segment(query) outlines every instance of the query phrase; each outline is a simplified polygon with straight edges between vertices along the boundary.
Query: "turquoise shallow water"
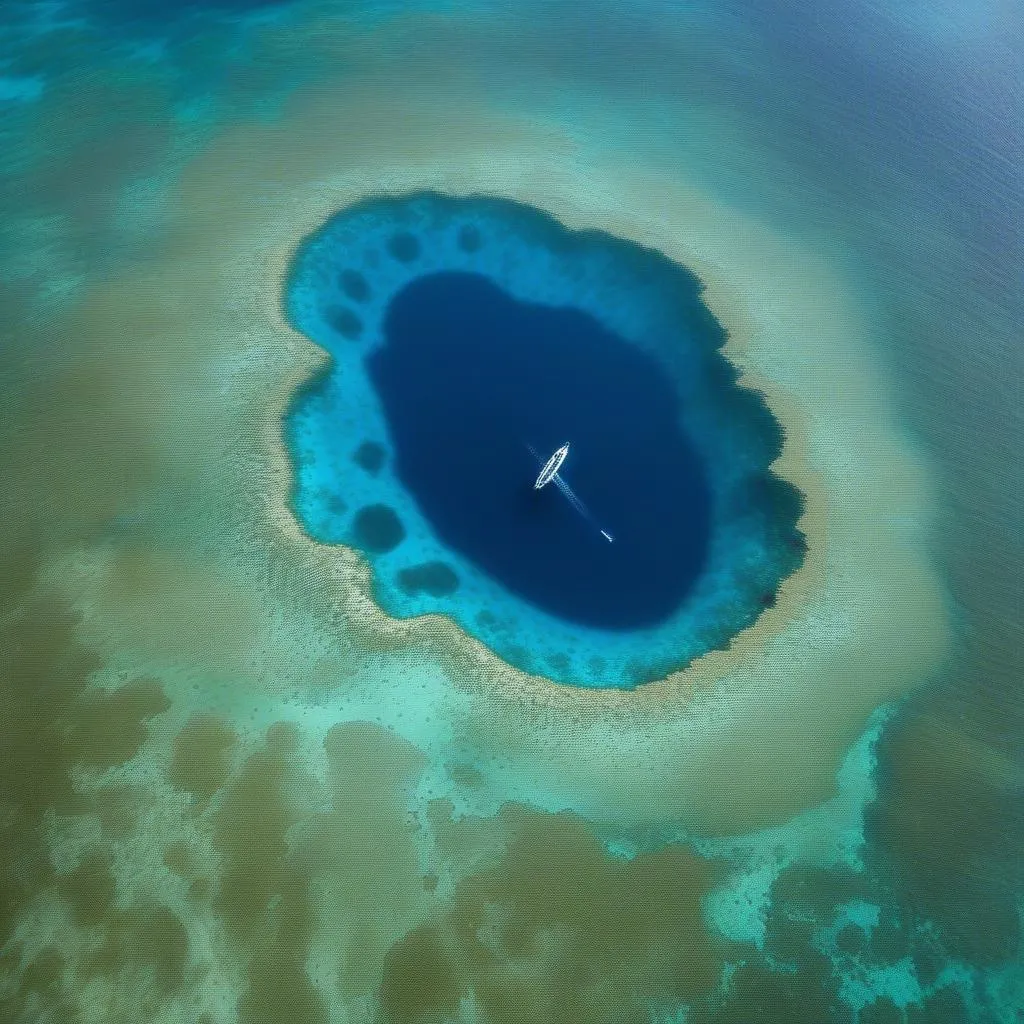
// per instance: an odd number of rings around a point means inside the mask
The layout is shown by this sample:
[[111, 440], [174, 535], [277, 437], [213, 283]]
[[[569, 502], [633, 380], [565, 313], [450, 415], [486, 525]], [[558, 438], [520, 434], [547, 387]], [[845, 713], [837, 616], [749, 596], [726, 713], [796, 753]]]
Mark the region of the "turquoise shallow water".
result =
[[[545, 1021], [1018, 1022], [1024, 1002], [1022, 842], [1021, 443], [1022, 23], [1013, 5], [546, 3], [42, 4], [13, 0], [0, 10], [0, 373], [4, 524], [0, 594], [3, 802], [0, 872], [0, 999], [16, 1021]], [[740, 669], [561, 703], [432, 621], [420, 631], [406, 613], [435, 609], [436, 574], [400, 582], [402, 571], [443, 560], [466, 589], [474, 571], [416, 531], [413, 503], [399, 510], [412, 558], [375, 577], [336, 553], [361, 505], [397, 505], [392, 453], [360, 406], [336, 466], [299, 472], [344, 483], [342, 523], [331, 533], [325, 505], [305, 524], [330, 544], [311, 545], [287, 509], [295, 478], [281, 442], [290, 401], [326, 369], [302, 333], [331, 348], [319, 311], [297, 334], [283, 312], [289, 267], [331, 214], [364, 197], [423, 189], [502, 195], [669, 251], [708, 282], [707, 306], [731, 330], [730, 360], [763, 381], [809, 499], [807, 573], [730, 652]], [[901, 543], [935, 567], [950, 628], [936, 617]], [[373, 398], [349, 344], [343, 393]], [[553, 635], [531, 610], [522, 648], [534, 657]], [[686, 659], [666, 632], [651, 643], [660, 662]], [[635, 313], [594, 294], [625, 335]], [[552, 274], [522, 284], [534, 302]], [[400, 616], [387, 624], [366, 594]]]

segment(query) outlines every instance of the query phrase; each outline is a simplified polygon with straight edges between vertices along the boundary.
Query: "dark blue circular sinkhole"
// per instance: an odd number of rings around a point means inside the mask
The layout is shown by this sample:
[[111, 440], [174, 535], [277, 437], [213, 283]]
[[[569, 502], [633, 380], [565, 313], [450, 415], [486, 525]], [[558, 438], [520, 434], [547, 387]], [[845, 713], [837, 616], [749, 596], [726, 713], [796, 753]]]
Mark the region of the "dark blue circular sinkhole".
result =
[[[370, 377], [381, 398], [394, 442], [397, 474], [441, 539], [524, 599], [565, 620], [608, 629], [628, 629], [660, 623], [678, 607], [705, 564], [710, 529], [710, 494], [700, 460], [679, 429], [678, 397], [653, 359], [579, 310], [522, 303], [479, 274], [447, 272], [419, 277], [395, 295], [386, 313], [383, 344], [367, 358]], [[561, 473], [595, 518], [585, 520], [555, 485], [533, 489], [539, 465], [530, 448], [548, 455], [567, 440], [572, 446]], [[606, 542], [594, 524], [613, 524], [615, 543]]]
[[[804, 557], [800, 493], [769, 470], [782, 448], [782, 431], [760, 395], [738, 385], [736, 369], [720, 353], [727, 335], [702, 301], [700, 280], [656, 251], [598, 232], [573, 232], [535, 208], [499, 199], [419, 194], [367, 200], [337, 214], [300, 246], [286, 292], [290, 319], [332, 357], [323, 374], [300, 389], [287, 417], [287, 438], [295, 461], [295, 511], [314, 538], [359, 547], [372, 563], [375, 600], [392, 616], [448, 615], [504, 659], [529, 672], [574, 685], [630, 688], [665, 675], [729, 640], [774, 602], [779, 584]], [[560, 474], [572, 494], [551, 485], [538, 492], [532, 486], [542, 460], [567, 441], [571, 450]]]

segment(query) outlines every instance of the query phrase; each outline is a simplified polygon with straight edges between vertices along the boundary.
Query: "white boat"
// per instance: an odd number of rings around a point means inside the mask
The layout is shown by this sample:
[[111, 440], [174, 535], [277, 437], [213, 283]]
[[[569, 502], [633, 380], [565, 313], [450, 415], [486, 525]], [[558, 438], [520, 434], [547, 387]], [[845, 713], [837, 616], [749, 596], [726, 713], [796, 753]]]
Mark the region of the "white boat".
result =
[[569, 443], [567, 442], [554, 453], [545, 464], [541, 470], [534, 484], [534, 488], [538, 490], [543, 488], [555, 478], [569, 451]]
[[[556, 450], [543, 466], [534, 484], [534, 489], [540, 490], [549, 483], [554, 482], [557, 488], [563, 493], [574, 509], [582, 515], [586, 520], [599, 529], [602, 536], [610, 543], [614, 543], [614, 538], [611, 533], [598, 527], [589, 511], [572, 489], [558, 472], [569, 453], [570, 442], [566, 442], [563, 446]], [[539, 462], [539, 457], [535, 449], [527, 445], [528, 450]]]

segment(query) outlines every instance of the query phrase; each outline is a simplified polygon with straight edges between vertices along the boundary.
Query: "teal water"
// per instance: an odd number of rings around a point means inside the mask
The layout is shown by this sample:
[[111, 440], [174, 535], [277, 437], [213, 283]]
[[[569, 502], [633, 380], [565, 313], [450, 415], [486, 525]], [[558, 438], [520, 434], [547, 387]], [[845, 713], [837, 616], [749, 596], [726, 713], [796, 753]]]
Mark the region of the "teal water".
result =
[[[0, 690], [4, 699], [0, 999], [14, 1021], [542, 1021], [1017, 1022], [1022, 1011], [1022, 792], [1021, 493], [1022, 23], [1014, 5], [849, 3], [536, 3], [50, 4], [13, 0], [0, 8], [0, 368], [3, 487]], [[325, 522], [289, 515], [295, 469], [280, 446], [286, 409], [327, 368], [282, 313], [292, 259], [333, 213], [363, 198], [426, 189], [503, 196], [662, 250], [708, 281], [707, 307], [731, 333], [730, 361], [769, 387], [768, 407], [808, 466], [807, 576], [722, 656], [740, 669], [612, 694], [576, 688], [577, 704], [560, 703], [439, 625], [407, 616], [464, 596], [473, 572], [416, 530], [412, 503], [397, 512], [412, 558], [375, 577], [335, 554], [360, 508], [397, 507], [392, 445], [358, 416], [319, 450], [316, 474], [344, 482], [342, 525], [312, 544]], [[380, 280], [364, 268], [331, 287], [366, 330]], [[367, 546], [394, 544], [394, 524], [370, 515]], [[354, 357], [343, 386], [373, 397]], [[941, 582], [941, 616], [928, 596], [923, 561]], [[400, 615], [386, 623], [367, 594]], [[326, 323], [304, 333], [326, 348]]]

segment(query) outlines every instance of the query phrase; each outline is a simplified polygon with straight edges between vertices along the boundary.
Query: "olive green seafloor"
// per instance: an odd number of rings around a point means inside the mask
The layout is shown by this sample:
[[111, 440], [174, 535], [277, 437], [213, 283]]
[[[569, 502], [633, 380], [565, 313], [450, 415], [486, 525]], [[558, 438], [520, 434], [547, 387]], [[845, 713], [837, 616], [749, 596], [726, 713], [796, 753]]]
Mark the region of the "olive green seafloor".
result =
[[[13, 808], [3, 923], [12, 940], [5, 955], [22, 1019], [311, 1021], [473, 1018], [474, 1003], [493, 1020], [636, 1020], [638, 1003], [674, 1008], [712, 989], [727, 946], [709, 934], [700, 908], [720, 869], [678, 846], [619, 862], [586, 829], [587, 818], [620, 830], [669, 822], [712, 835], [776, 823], [831, 794], [837, 763], [876, 705], [928, 679], [948, 648], [942, 592], [925, 552], [931, 497], [924, 469], [895, 424], [881, 372], [873, 363], [871, 325], [823, 258], [687, 184], [600, 145], [599, 125], [570, 137], [543, 121], [397, 81], [389, 73], [296, 94], [280, 122], [225, 130], [187, 169], [169, 207], [167, 244], [89, 291], [55, 332], [74, 343], [75, 365], [25, 393], [7, 454], [11, 520], [29, 525], [4, 574], [5, 669], [12, 680], [3, 749]], [[574, 227], [598, 227], [663, 250], [706, 280], [708, 304], [732, 333], [728, 353], [766, 397], [788, 433], [778, 471], [807, 494], [808, 562], [784, 584], [779, 601], [731, 646], [674, 677], [630, 693], [569, 689], [512, 671], [444, 620], [390, 621], [368, 599], [368, 568], [349, 552], [312, 543], [287, 509], [291, 472], [279, 429], [282, 409], [323, 356], [282, 319], [281, 286], [295, 245], [335, 209], [368, 194], [421, 188], [504, 195], [540, 206]]]

